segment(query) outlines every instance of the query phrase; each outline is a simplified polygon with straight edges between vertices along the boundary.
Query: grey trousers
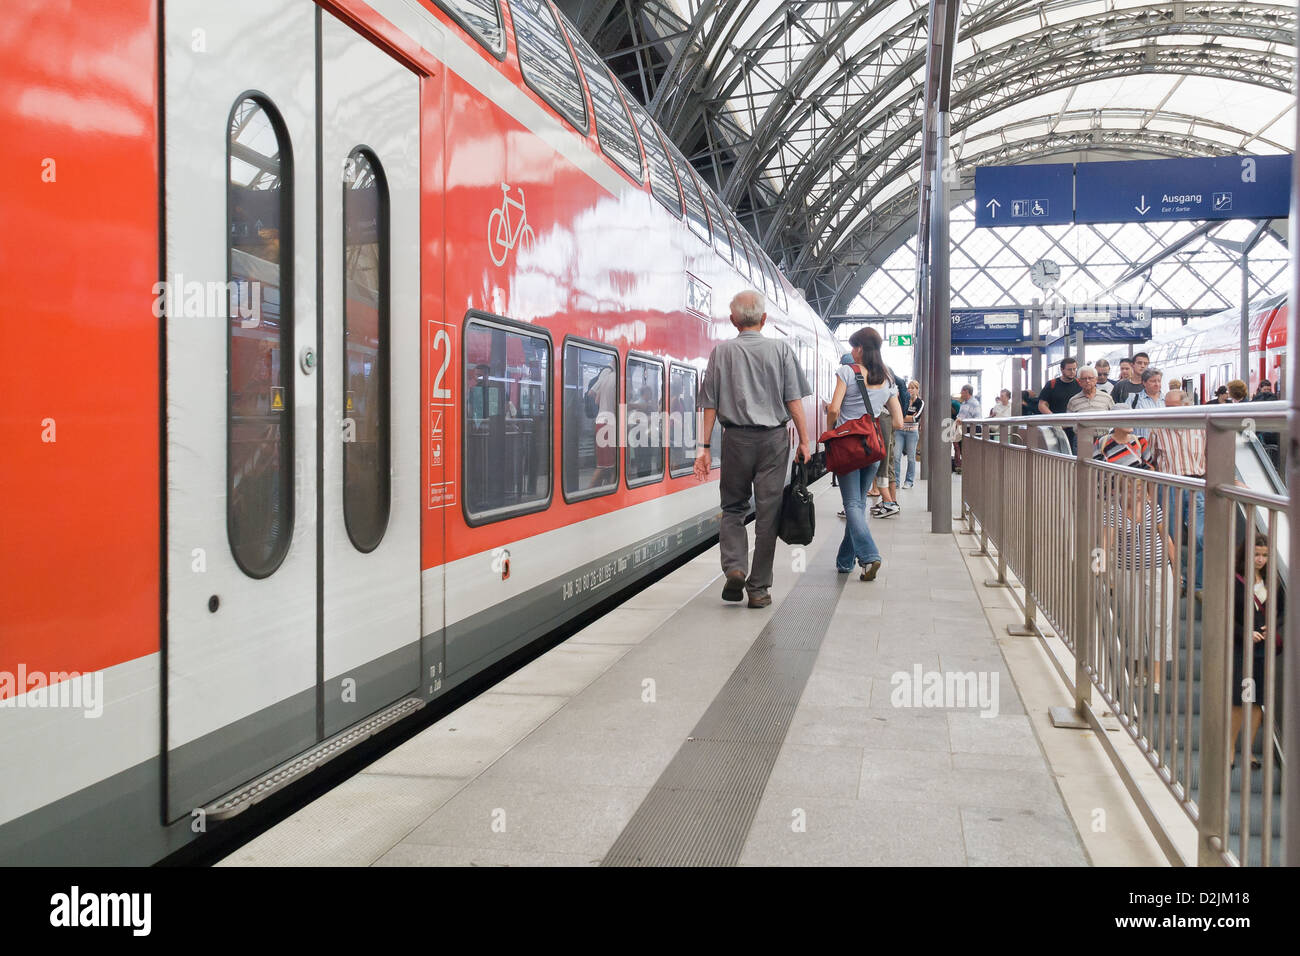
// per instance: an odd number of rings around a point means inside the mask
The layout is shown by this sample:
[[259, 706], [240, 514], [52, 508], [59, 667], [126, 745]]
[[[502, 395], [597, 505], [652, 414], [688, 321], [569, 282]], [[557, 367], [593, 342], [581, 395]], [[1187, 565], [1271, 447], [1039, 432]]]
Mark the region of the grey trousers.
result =
[[744, 522], [751, 495], [754, 499], [756, 544], [752, 566], [748, 568], [747, 590], [752, 595], [765, 594], [772, 584], [774, 553], [779, 522], [789, 450], [788, 429], [782, 426], [766, 430], [724, 428], [720, 486], [722, 514], [719, 536], [723, 572], [747, 571], [748, 559], [748, 537]]

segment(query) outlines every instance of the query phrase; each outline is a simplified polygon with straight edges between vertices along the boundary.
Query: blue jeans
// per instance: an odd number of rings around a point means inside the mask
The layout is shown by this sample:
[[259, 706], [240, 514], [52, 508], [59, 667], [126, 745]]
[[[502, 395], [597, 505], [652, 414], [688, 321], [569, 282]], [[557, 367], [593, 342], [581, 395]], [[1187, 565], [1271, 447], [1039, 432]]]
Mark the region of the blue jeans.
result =
[[900, 485], [904, 484], [902, 477], [902, 466], [904, 455], [908, 460], [908, 466], [906, 476], [906, 484], [914, 483], [916, 468], [916, 453], [919, 437], [919, 431], [900, 430], [896, 434], [897, 447], [896, 456], [896, 468], [895, 483]]
[[[1204, 537], [1205, 511], [1204, 496], [1202, 492], [1195, 492], [1195, 515], [1193, 516], [1189, 499], [1193, 492], [1182, 488], [1182, 515], [1187, 527], [1184, 537], [1184, 550], [1190, 545], [1194, 535], [1196, 557], [1195, 590], [1202, 590], [1203, 579], [1204, 551], [1203, 545]], [[1184, 567], [1184, 575], [1187, 564], [1185, 560]]]
[[878, 462], [861, 469], [839, 476], [839, 485], [847, 521], [843, 538], [837, 554], [836, 563], [837, 569], [851, 572], [855, 558], [864, 567], [875, 561], [882, 560], [872, 536], [867, 521], [866, 506], [867, 492], [871, 487], [880, 466]]

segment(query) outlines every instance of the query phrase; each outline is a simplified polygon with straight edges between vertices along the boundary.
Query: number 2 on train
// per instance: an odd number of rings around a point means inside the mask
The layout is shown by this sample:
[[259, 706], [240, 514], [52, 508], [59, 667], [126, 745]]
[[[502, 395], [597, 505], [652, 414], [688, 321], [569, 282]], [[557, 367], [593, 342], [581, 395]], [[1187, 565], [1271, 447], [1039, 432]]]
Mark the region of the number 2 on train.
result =
[[[432, 346], [435, 355], [441, 355], [441, 362], [434, 380], [432, 388], [432, 399], [450, 399], [452, 395], [451, 390], [442, 384], [451, 361], [451, 340], [446, 330], [440, 329], [434, 335]], [[440, 347], [445, 345], [445, 351]]]

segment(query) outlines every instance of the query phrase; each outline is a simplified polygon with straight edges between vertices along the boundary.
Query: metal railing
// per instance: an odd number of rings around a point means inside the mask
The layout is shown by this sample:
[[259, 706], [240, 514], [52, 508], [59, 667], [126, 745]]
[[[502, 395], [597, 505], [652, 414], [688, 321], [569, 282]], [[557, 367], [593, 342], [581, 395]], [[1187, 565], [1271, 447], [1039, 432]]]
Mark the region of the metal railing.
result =
[[[1288, 498], [1241, 486], [1235, 478], [1236, 435], [1244, 429], [1286, 431], [1286, 406], [1282, 402], [1233, 407], [1199, 407], [958, 421], [963, 437], [962, 516], [998, 571], [990, 586], [1010, 586], [1024, 609], [1023, 627], [1009, 628], [1011, 634], [1044, 636], [1038, 622], [1041, 615], [1074, 656], [1074, 675], [1061, 668], [1074, 693], [1074, 712], [1105, 740], [1103, 719], [1112, 714], [1197, 827], [1199, 865], [1275, 865], [1281, 863], [1281, 784], [1285, 766], [1278, 720], [1284, 693], [1298, 690], [1282, 687], [1279, 603], [1284, 603], [1287, 582], [1279, 577], [1279, 538], [1287, 535]], [[1116, 426], [1205, 430], [1206, 472], [1203, 478], [1163, 474], [1094, 459], [1094, 442]], [[1255, 542], [1267, 549], [1263, 629], [1254, 622]], [[1071, 457], [1045, 448], [1042, 426], [1074, 428], [1078, 451]], [[1204, 547], [1198, 550], [1194, 534], [1197, 503], [1204, 501]], [[1140, 791], [1110, 744], [1106, 745], [1135, 797]], [[1155, 833], [1169, 853], [1174, 845], [1167, 832]], [[1157, 818], [1139, 799], [1148, 821], [1159, 830]], [[1198, 565], [1202, 566], [1203, 588], [1196, 592]], [[1093, 705], [1093, 689], [1105, 707]]]

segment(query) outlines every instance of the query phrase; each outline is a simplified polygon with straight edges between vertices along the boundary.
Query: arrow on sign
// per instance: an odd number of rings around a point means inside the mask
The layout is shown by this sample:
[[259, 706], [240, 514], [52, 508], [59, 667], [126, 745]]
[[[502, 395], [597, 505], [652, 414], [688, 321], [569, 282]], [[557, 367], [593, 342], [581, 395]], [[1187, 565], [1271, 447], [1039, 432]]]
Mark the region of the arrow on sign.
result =
[[986, 204], [986, 208], [990, 208], [991, 218], [996, 218], [996, 212], [1000, 204], [996, 199], [992, 199]]
[[1140, 215], [1144, 215], [1149, 211], [1150, 207], [1146, 205], [1144, 195], [1140, 196], [1141, 205], [1133, 207]]

